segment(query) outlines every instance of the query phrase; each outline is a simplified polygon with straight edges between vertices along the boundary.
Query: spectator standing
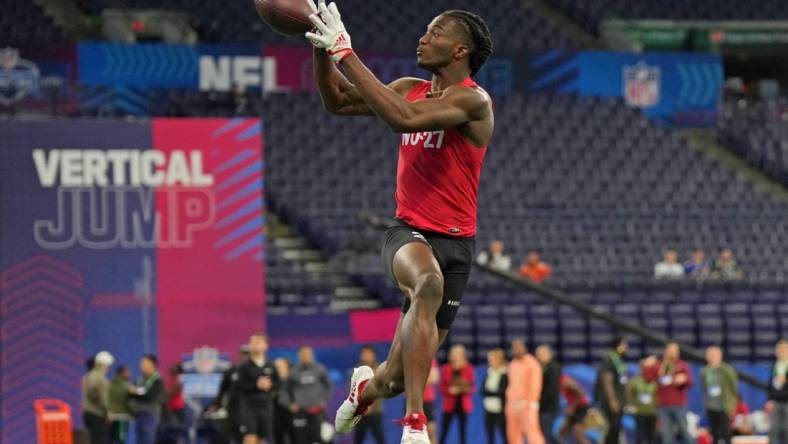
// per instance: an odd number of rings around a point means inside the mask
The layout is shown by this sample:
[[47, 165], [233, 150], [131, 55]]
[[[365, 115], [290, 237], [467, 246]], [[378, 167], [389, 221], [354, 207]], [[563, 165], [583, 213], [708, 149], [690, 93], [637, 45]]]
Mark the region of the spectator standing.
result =
[[495, 428], [499, 429], [502, 439], [506, 440], [506, 421], [504, 413], [505, 403], [505, 394], [508, 383], [507, 378], [507, 365], [505, 353], [502, 349], [494, 349], [489, 352], [487, 357], [488, 361], [488, 367], [483, 386], [483, 405], [485, 413], [485, 428], [488, 444], [495, 444]]
[[788, 444], [788, 339], [782, 339], [777, 344], [775, 348], [776, 359], [772, 368], [770, 386], [766, 408], [767, 413], [770, 415], [770, 421], [771, 425], [769, 435], [769, 440], [770, 444]]
[[108, 404], [109, 416], [111, 421], [110, 426], [110, 442], [113, 444], [126, 444], [128, 435], [129, 428], [132, 417], [132, 411], [129, 402], [129, 385], [130, 377], [128, 368], [124, 366], [119, 366], [116, 370], [115, 376], [111, 382], [109, 387]]
[[700, 375], [703, 389], [704, 405], [709, 422], [714, 444], [724, 443], [731, 444], [731, 418], [736, 408], [738, 393], [738, 377], [736, 371], [728, 364], [723, 362], [723, 353], [719, 346], [711, 346], [706, 349], [706, 358], [707, 364], [701, 371]]
[[287, 384], [292, 368], [292, 363], [288, 359], [281, 358], [274, 360], [274, 364], [279, 378], [280, 384], [275, 396], [274, 419], [275, 444], [295, 444], [295, 432], [293, 426], [293, 418], [290, 409], [290, 403]]
[[234, 443], [241, 442], [243, 438], [240, 433], [239, 409], [240, 395], [237, 384], [239, 377], [239, 370], [241, 365], [249, 359], [249, 343], [241, 345], [237, 361], [230, 367], [223, 374], [216, 400], [211, 407], [212, 410], [225, 409], [227, 413], [225, 432]]
[[556, 442], [553, 433], [555, 422], [560, 412], [560, 388], [561, 368], [559, 364], [554, 361], [553, 350], [547, 345], [542, 345], [536, 348], [536, 357], [542, 367], [543, 373], [543, 381], [542, 390], [540, 396], [540, 428], [548, 444], [552, 444]]
[[519, 272], [519, 276], [529, 279], [538, 284], [542, 283], [546, 279], [552, 274], [551, 267], [540, 259], [540, 252], [533, 250], [527, 254], [525, 263], [521, 265]]
[[142, 374], [136, 385], [129, 388], [134, 418], [135, 432], [137, 439], [137, 444], [154, 444], [161, 416], [162, 408], [164, 401], [164, 387], [162, 379], [158, 371], [158, 359], [153, 355], [145, 355], [140, 362], [140, 369]]
[[731, 249], [725, 248], [720, 253], [720, 255], [715, 264], [712, 276], [719, 279], [728, 280], [735, 280], [743, 278], [743, 273], [734, 258], [734, 255]]
[[239, 366], [237, 386], [239, 394], [239, 430], [243, 440], [243, 444], [259, 444], [262, 439], [270, 440], [273, 436], [273, 407], [274, 397], [279, 386], [279, 377], [272, 363], [267, 360], [268, 342], [266, 336], [260, 333], [251, 335], [249, 342], [250, 358]]
[[325, 408], [331, 394], [331, 383], [326, 370], [323, 366], [315, 362], [313, 348], [304, 346], [299, 349], [299, 363], [293, 368], [287, 383], [295, 432], [296, 444], [312, 444], [322, 442], [321, 435], [321, 426], [323, 421]]
[[601, 407], [608, 425], [605, 441], [606, 444], [617, 444], [620, 439], [623, 411], [626, 401], [626, 386], [628, 382], [627, 366], [624, 359], [628, 346], [627, 341], [620, 337], [613, 340], [608, 354], [604, 358], [598, 374], [595, 386], [595, 397]]
[[498, 271], [507, 272], [511, 270], [511, 257], [504, 254], [504, 245], [502, 241], [498, 240], [495, 240], [489, 243], [488, 249], [479, 253], [476, 259], [478, 264], [487, 266]]
[[627, 387], [627, 401], [634, 411], [636, 426], [636, 444], [654, 444], [656, 435], [656, 425], [657, 421], [656, 412], [656, 396], [657, 384], [653, 382], [647, 383], [642, 376], [645, 371], [644, 362], [640, 363], [640, 373], [630, 381]]
[[684, 263], [684, 275], [697, 279], [703, 279], [708, 278], [711, 274], [711, 264], [706, 259], [704, 250], [699, 248], [695, 248], [692, 253], [690, 260]]
[[[367, 413], [361, 419], [355, 429], [354, 444], [362, 444], [368, 431], [371, 431], [373, 438], [377, 444], [385, 444], [385, 438], [383, 428], [383, 404], [382, 400], [376, 400], [368, 409]], [[360, 350], [359, 365], [355, 367], [367, 366], [375, 370], [379, 366], [375, 350], [371, 345], [366, 345]]]
[[677, 343], [673, 342], [666, 345], [662, 359], [658, 359], [652, 356], [646, 359], [645, 363], [644, 380], [649, 383], [657, 382], [657, 415], [660, 426], [659, 433], [662, 444], [672, 444], [674, 440], [674, 431], [678, 431], [679, 441], [683, 444], [692, 444], [692, 440], [689, 435], [687, 425], [688, 400], [687, 394], [693, 382], [689, 367], [686, 362], [680, 359], [680, 348]]
[[529, 353], [523, 340], [514, 340], [512, 344], [512, 358], [508, 370], [508, 385], [506, 393], [507, 444], [522, 444], [523, 437], [527, 438], [529, 444], [544, 444], [545, 440], [539, 424], [539, 401], [541, 394], [543, 382], [543, 372], [538, 360]]
[[475, 390], [475, 374], [474, 367], [468, 362], [465, 347], [458, 344], [451, 347], [449, 352], [448, 361], [441, 369], [439, 386], [443, 399], [443, 416], [440, 437], [440, 444], [445, 444], [449, 429], [454, 418], [458, 418], [460, 443], [466, 444], [466, 433], [467, 419], [473, 408], [472, 394]]
[[436, 423], [435, 413], [436, 385], [438, 385], [440, 380], [440, 370], [437, 361], [433, 359], [432, 364], [423, 396], [424, 410], [425, 417], [427, 418], [427, 430], [431, 444], [437, 444]]
[[185, 420], [185, 413], [186, 405], [183, 393], [183, 385], [181, 381], [181, 376], [183, 369], [179, 363], [170, 368], [169, 372], [170, 382], [170, 386], [166, 391], [165, 395], [166, 399], [165, 410], [167, 423], [176, 427], [184, 424]]
[[93, 368], [83, 377], [81, 385], [83, 417], [85, 426], [88, 432], [91, 444], [107, 444], [109, 440], [108, 413], [109, 382], [106, 376], [107, 371], [114, 361], [113, 355], [106, 351], [102, 351], [95, 355]]
[[584, 390], [574, 379], [567, 375], [562, 375], [560, 381], [561, 392], [567, 404], [565, 415], [565, 419], [559, 431], [559, 438], [562, 442], [565, 436], [571, 431], [579, 444], [591, 444], [590, 440], [586, 437], [586, 428], [584, 423], [590, 409], [590, 404]]
[[685, 271], [684, 267], [678, 261], [678, 255], [676, 251], [668, 248], [663, 254], [663, 260], [655, 265], [654, 270], [654, 277], [657, 279], [678, 279], [684, 276]]

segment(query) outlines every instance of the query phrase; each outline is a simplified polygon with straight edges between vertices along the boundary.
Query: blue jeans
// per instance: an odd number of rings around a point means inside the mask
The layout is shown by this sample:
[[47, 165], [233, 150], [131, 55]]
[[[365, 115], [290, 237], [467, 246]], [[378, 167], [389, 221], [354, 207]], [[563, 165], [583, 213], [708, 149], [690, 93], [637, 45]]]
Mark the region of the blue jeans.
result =
[[660, 424], [659, 429], [659, 436], [662, 444], [674, 444], [676, 435], [678, 435], [678, 441], [683, 444], [694, 444], [688, 433], [686, 416], [688, 411], [688, 407], [658, 407], [657, 412], [658, 420]]
[[540, 412], [540, 424], [545, 440], [546, 444], [555, 444], [557, 441], [553, 434], [554, 425], [556, 420], [557, 414], [556, 412]]
[[136, 434], [137, 444], [155, 444], [159, 422], [159, 415], [151, 413], [136, 413], [134, 422]]

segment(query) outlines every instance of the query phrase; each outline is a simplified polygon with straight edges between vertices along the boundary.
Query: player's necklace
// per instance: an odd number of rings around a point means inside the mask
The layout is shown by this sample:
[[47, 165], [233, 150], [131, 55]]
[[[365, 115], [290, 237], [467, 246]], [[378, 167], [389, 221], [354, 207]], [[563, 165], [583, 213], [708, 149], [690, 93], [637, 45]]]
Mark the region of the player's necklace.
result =
[[439, 96], [447, 89], [441, 89], [443, 90], [431, 91], [427, 92], [426, 94], [426, 98], [436, 98], [434, 97]]

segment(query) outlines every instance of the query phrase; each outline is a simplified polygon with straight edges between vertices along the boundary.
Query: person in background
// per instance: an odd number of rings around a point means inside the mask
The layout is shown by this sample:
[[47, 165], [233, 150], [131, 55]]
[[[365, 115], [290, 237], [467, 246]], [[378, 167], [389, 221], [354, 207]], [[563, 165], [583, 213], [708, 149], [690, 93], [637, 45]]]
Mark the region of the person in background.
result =
[[280, 386], [275, 396], [274, 419], [274, 442], [277, 444], [295, 444], [295, 432], [293, 426], [293, 418], [290, 409], [290, 403], [287, 384], [292, 367], [292, 362], [284, 358], [277, 358], [274, 363], [280, 382]]
[[507, 272], [511, 270], [511, 257], [504, 254], [504, 245], [502, 241], [498, 240], [493, 240], [489, 245], [488, 249], [480, 252], [477, 256], [476, 260], [478, 264], [487, 266], [498, 271]]
[[181, 376], [183, 369], [179, 363], [170, 368], [169, 372], [170, 380], [170, 387], [166, 389], [165, 395], [166, 401], [165, 405], [167, 414], [167, 423], [175, 425], [182, 425], [185, 421], [185, 413], [186, 405], [183, 393], [183, 385], [181, 381]]
[[506, 422], [504, 413], [505, 401], [505, 394], [508, 383], [507, 380], [507, 364], [504, 350], [500, 349], [495, 349], [488, 352], [488, 367], [483, 386], [483, 404], [485, 415], [485, 428], [488, 444], [495, 444], [495, 430], [497, 427], [500, 431], [502, 439], [506, 439]]
[[644, 363], [645, 369], [643, 373], [644, 379], [647, 383], [657, 382], [657, 415], [660, 426], [659, 433], [662, 444], [672, 444], [674, 440], [674, 431], [678, 431], [679, 440], [683, 444], [692, 444], [692, 440], [689, 435], [687, 425], [688, 399], [687, 394], [693, 383], [691, 374], [688, 364], [680, 358], [680, 348], [678, 343], [672, 342], [666, 345], [662, 359], [658, 359], [653, 356], [646, 358]]
[[749, 436], [754, 434], [750, 418], [750, 409], [746, 402], [742, 398], [740, 394], [737, 394], [737, 405], [731, 420], [732, 435], [737, 436]]
[[571, 431], [579, 444], [591, 444], [591, 442], [586, 436], [586, 428], [584, 424], [590, 408], [590, 404], [584, 390], [574, 379], [567, 375], [562, 375], [560, 381], [560, 390], [566, 402], [566, 406], [565, 419], [559, 431], [559, 440], [563, 441], [566, 435]]
[[769, 444], [788, 444], [788, 339], [782, 339], [776, 344], [775, 351], [776, 359], [771, 371], [771, 378], [769, 386], [768, 399], [765, 410], [770, 416], [770, 421], [771, 425], [769, 433]]
[[521, 277], [529, 279], [538, 284], [542, 283], [546, 279], [552, 274], [551, 267], [540, 259], [540, 255], [539, 251], [533, 250], [528, 253], [525, 263], [520, 266], [519, 273]]
[[95, 355], [93, 368], [83, 377], [81, 385], [82, 397], [82, 406], [84, 423], [89, 435], [91, 444], [107, 444], [109, 440], [108, 415], [108, 405], [109, 383], [106, 376], [107, 371], [114, 361], [113, 355], [106, 351], [102, 351]]
[[162, 407], [164, 400], [164, 387], [162, 379], [158, 371], [158, 359], [153, 355], [145, 355], [140, 362], [140, 369], [142, 374], [136, 385], [129, 387], [130, 399], [134, 413], [134, 421], [137, 444], [154, 444], [161, 416]]
[[216, 398], [209, 408], [209, 410], [214, 411], [224, 408], [227, 414], [227, 418], [223, 428], [224, 434], [234, 443], [240, 443], [243, 439], [240, 434], [239, 411], [239, 394], [237, 383], [239, 376], [238, 372], [240, 365], [249, 359], [249, 348], [248, 343], [240, 346], [238, 358], [234, 364], [223, 373], [218, 392]]
[[626, 401], [625, 388], [628, 382], [627, 366], [624, 359], [628, 346], [627, 341], [622, 337], [617, 337], [612, 341], [608, 354], [604, 357], [598, 373], [595, 389], [595, 397], [601, 407], [608, 425], [605, 441], [606, 444], [617, 444], [620, 439], [623, 411]]
[[423, 395], [424, 409], [424, 413], [427, 419], [427, 428], [428, 434], [431, 444], [437, 444], [436, 425], [435, 411], [436, 387], [439, 383], [440, 379], [440, 371], [437, 361], [433, 359], [425, 390]]
[[540, 396], [540, 427], [547, 443], [552, 444], [556, 442], [553, 433], [555, 421], [560, 412], [560, 389], [561, 367], [553, 358], [553, 350], [547, 345], [540, 345], [536, 350], [536, 357], [542, 366], [543, 374], [543, 381], [542, 390]]
[[663, 254], [663, 260], [655, 265], [654, 270], [654, 277], [657, 279], [678, 279], [683, 277], [685, 273], [684, 267], [678, 261], [678, 255], [676, 251], [672, 249], [668, 249]]
[[315, 362], [313, 348], [304, 345], [298, 351], [299, 363], [292, 370], [287, 382], [288, 393], [291, 404], [290, 410], [294, 418], [293, 423], [295, 431], [296, 444], [312, 444], [321, 442], [321, 426], [323, 421], [326, 405], [331, 395], [332, 386], [326, 369], [320, 364]]
[[[354, 441], [355, 444], [362, 444], [368, 431], [371, 431], [374, 439], [377, 444], [385, 444], [385, 438], [383, 428], [383, 400], [377, 400], [370, 406], [366, 415], [362, 417], [355, 430]], [[366, 345], [361, 348], [358, 367], [363, 366], [368, 366], [374, 370], [379, 366], [375, 350], [371, 345]]]
[[738, 393], [738, 376], [733, 367], [723, 361], [723, 353], [720, 347], [715, 345], [706, 349], [706, 357], [707, 365], [702, 368], [700, 376], [702, 384], [704, 404], [714, 444], [724, 443], [731, 444], [731, 418], [736, 408]]
[[726, 280], [737, 280], [743, 278], [743, 273], [734, 259], [734, 255], [731, 249], [727, 248], [721, 250], [720, 255], [715, 264], [712, 275], [714, 278]]
[[684, 275], [697, 279], [703, 279], [708, 278], [711, 274], [711, 264], [706, 259], [704, 250], [700, 248], [695, 248], [692, 253], [690, 260], [684, 263]]
[[132, 411], [129, 402], [129, 394], [128, 389], [130, 378], [129, 369], [125, 366], [117, 367], [115, 376], [111, 382], [109, 387], [108, 404], [109, 416], [111, 420], [110, 427], [110, 442], [113, 444], [126, 444], [130, 424], [132, 417]]
[[529, 354], [525, 342], [521, 340], [514, 340], [511, 347], [512, 351], [512, 358], [508, 370], [508, 385], [506, 393], [507, 444], [522, 444], [523, 437], [527, 438], [529, 444], [544, 444], [545, 440], [539, 424], [539, 401], [541, 394], [543, 382], [543, 372], [538, 360]]
[[465, 347], [458, 344], [451, 347], [448, 356], [448, 361], [441, 369], [439, 386], [443, 399], [443, 416], [440, 437], [440, 444], [445, 444], [450, 426], [455, 417], [459, 420], [460, 444], [466, 444], [466, 428], [468, 415], [473, 411], [472, 395], [475, 390], [475, 372], [473, 366], [468, 362]]
[[640, 374], [630, 380], [627, 386], [627, 399], [628, 403], [632, 408], [635, 418], [636, 428], [636, 444], [654, 444], [656, 436], [656, 425], [657, 421], [656, 412], [656, 394], [657, 384], [653, 382], [647, 383], [642, 376], [645, 370], [643, 361], [640, 364]]
[[257, 333], [251, 335], [249, 341], [250, 358], [239, 366], [237, 386], [239, 394], [239, 430], [243, 438], [243, 444], [259, 444], [263, 439], [270, 440], [273, 436], [273, 410], [274, 398], [279, 386], [279, 376], [272, 363], [267, 359], [268, 341], [265, 335]]

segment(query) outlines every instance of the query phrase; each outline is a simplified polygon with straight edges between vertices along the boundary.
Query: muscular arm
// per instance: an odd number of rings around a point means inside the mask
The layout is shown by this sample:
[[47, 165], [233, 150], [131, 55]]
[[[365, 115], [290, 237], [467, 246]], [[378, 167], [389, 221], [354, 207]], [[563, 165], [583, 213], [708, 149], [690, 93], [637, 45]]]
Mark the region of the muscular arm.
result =
[[343, 70], [367, 106], [396, 132], [433, 131], [457, 126], [469, 122], [483, 119], [490, 114], [489, 97], [470, 88], [449, 87], [439, 99], [410, 102], [394, 90], [383, 85], [355, 54], [351, 54], [342, 63]]
[[[349, 116], [375, 115], [372, 109], [365, 103], [358, 90], [336, 67], [329, 55], [323, 49], [315, 48], [313, 52], [314, 68], [314, 75], [325, 109], [333, 114]], [[401, 78], [385, 86], [401, 97], [409, 91], [418, 79], [408, 78]]]

